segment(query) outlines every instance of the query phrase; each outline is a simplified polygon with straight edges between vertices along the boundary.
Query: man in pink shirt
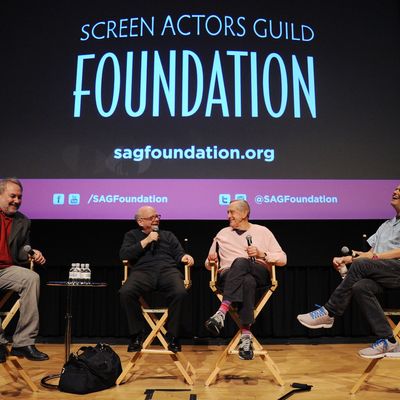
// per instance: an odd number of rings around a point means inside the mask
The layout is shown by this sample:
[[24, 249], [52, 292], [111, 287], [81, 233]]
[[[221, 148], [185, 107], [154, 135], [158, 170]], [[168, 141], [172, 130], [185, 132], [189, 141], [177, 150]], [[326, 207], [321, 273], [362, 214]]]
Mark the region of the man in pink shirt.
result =
[[249, 223], [250, 209], [249, 204], [244, 200], [233, 200], [227, 210], [229, 226], [218, 232], [213, 241], [205, 265], [210, 270], [210, 262], [219, 262], [218, 288], [223, 292], [223, 300], [218, 311], [205, 322], [205, 327], [216, 337], [224, 326], [225, 315], [233, 302], [237, 305], [241, 324], [241, 340], [239, 346], [239, 357], [244, 360], [252, 360], [254, 356], [250, 327], [254, 322], [254, 311], [256, 292], [257, 288], [267, 286], [269, 281], [269, 270], [272, 265], [282, 266], [286, 265], [287, 259], [286, 255], [270, 230], [263, 226]]

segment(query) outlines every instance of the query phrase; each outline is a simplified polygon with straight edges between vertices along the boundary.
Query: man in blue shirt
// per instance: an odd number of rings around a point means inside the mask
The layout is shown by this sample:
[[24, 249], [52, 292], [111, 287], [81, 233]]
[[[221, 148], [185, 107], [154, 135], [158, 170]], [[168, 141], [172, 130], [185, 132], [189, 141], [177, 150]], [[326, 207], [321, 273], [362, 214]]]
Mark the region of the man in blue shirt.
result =
[[333, 327], [334, 318], [343, 314], [353, 296], [357, 301], [363, 313], [375, 334], [379, 339], [370, 347], [359, 351], [360, 356], [366, 358], [379, 358], [383, 357], [400, 358], [400, 347], [393, 336], [393, 332], [375, 295], [382, 292], [384, 288], [400, 288], [400, 185], [393, 191], [391, 203], [396, 212], [396, 216], [382, 224], [374, 235], [369, 238], [368, 242], [371, 247], [368, 252], [354, 251], [352, 256], [334, 257], [333, 262], [333, 267], [339, 271], [344, 268], [346, 264], [351, 264], [347, 275], [333, 293], [326, 304], [318, 309], [306, 314], [301, 314], [296, 317], [302, 325], [312, 329]]

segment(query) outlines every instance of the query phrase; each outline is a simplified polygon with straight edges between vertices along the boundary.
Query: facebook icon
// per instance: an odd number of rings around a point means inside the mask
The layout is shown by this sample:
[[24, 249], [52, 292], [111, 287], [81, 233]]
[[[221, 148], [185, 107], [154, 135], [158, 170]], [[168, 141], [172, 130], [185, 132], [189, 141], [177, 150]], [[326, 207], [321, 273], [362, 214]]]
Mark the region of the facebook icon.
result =
[[65, 201], [65, 195], [61, 193], [54, 193], [53, 196], [53, 205], [63, 205]]

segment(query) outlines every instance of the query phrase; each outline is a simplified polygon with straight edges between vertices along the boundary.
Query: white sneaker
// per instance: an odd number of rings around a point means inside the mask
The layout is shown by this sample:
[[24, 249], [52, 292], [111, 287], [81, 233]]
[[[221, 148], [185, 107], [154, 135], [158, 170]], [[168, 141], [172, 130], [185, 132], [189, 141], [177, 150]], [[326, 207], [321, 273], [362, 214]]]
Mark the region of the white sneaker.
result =
[[303, 325], [311, 329], [326, 328], [332, 328], [334, 321], [334, 317], [330, 317], [327, 310], [322, 306], [316, 310], [306, 314], [301, 314], [297, 316], [298, 321]]
[[379, 339], [369, 347], [364, 349], [359, 350], [359, 355], [364, 358], [370, 359], [374, 359], [386, 357], [391, 358], [400, 358], [400, 345], [396, 342], [397, 343], [392, 343], [386, 339]]
[[395, 347], [394, 347], [385, 354], [385, 357], [390, 358], [400, 358], [400, 344], [398, 343], [396, 343]]

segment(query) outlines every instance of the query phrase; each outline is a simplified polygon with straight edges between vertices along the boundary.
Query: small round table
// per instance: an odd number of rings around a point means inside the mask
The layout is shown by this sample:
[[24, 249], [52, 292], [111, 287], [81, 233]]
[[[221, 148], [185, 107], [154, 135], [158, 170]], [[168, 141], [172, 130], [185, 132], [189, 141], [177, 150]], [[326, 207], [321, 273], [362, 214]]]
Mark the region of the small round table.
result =
[[[107, 286], [107, 283], [103, 282], [85, 282], [77, 283], [69, 281], [50, 281], [46, 283], [47, 286], [60, 287], [67, 287], [67, 292], [66, 311], [65, 316], [66, 322], [64, 338], [65, 356], [65, 363], [68, 361], [70, 353], [72, 330], [72, 306], [73, 290], [80, 288], [103, 288]], [[41, 386], [52, 389], [57, 389], [59, 385], [48, 383], [48, 381], [53, 379], [60, 378], [61, 373], [44, 376], [41, 380]]]

